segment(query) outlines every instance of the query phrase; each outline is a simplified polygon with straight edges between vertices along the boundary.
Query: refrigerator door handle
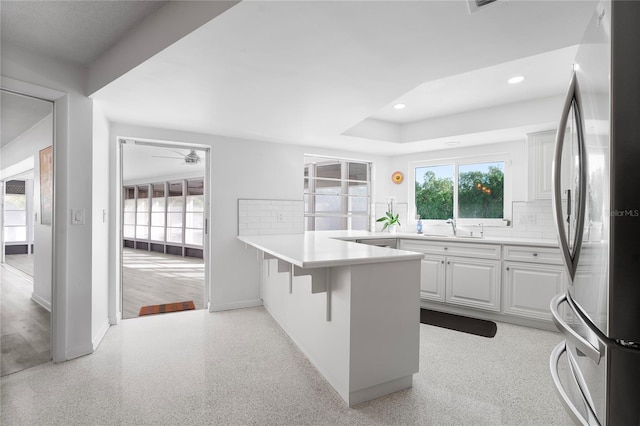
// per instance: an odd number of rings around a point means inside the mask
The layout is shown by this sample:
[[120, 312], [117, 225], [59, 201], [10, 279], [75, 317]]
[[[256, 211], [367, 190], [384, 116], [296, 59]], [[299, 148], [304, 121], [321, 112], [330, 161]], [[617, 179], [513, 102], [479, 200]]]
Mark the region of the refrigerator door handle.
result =
[[[585, 407], [587, 407], [588, 419], [585, 419], [580, 412], [575, 406], [564, 389], [558, 373], [558, 367], [561, 355], [567, 351], [566, 346], [566, 342], [562, 341], [552, 351], [550, 359], [550, 369], [553, 381], [557, 392], [560, 397], [561, 402], [575, 423], [585, 426], [601, 426], [591, 409], [588, 403], [584, 400]], [[571, 373], [577, 387], [580, 387], [574, 375], [573, 367], [570, 362]]]
[[[574, 279], [578, 263], [583, 237], [586, 210], [587, 178], [587, 158], [584, 143], [583, 123], [581, 105], [581, 98], [575, 70], [571, 79], [567, 96], [563, 109], [556, 136], [552, 173], [552, 202], [561, 252], [571, 280]], [[578, 141], [578, 158], [579, 170], [577, 194], [573, 194], [578, 204], [575, 212], [576, 216], [575, 236], [573, 240], [573, 250], [569, 245], [569, 236], [565, 230], [563, 220], [561, 179], [562, 181], [562, 153], [565, 140], [565, 131], [572, 109], [576, 122], [576, 129]], [[572, 211], [571, 206], [571, 193], [568, 191], [567, 208], [567, 220], [570, 224]]]
[[[568, 302], [566, 293], [557, 294], [551, 301], [550, 306], [554, 323], [564, 336], [568, 340], [581, 352], [598, 365], [602, 357], [602, 355], [599, 347], [596, 347], [571, 328], [562, 318], [558, 309], [561, 304], [565, 302]], [[599, 340], [594, 332], [593, 338], [594, 342]]]

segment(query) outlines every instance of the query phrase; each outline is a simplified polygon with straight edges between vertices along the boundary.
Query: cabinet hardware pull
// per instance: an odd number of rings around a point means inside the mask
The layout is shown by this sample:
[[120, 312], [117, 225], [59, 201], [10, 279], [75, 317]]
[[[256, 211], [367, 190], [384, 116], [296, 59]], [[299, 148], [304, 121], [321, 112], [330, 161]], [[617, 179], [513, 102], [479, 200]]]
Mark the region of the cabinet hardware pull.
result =
[[452, 263], [449, 261], [446, 263], [450, 265]]
[[506, 267], [506, 270], [509, 271], [510, 270], [509, 267]]
[[444, 247], [444, 250], [448, 250], [448, 248], [446, 247]]
[[533, 253], [533, 256], [536, 257], [538, 256], [538, 253]]
[[441, 261], [442, 264], [444, 264], [444, 261]]

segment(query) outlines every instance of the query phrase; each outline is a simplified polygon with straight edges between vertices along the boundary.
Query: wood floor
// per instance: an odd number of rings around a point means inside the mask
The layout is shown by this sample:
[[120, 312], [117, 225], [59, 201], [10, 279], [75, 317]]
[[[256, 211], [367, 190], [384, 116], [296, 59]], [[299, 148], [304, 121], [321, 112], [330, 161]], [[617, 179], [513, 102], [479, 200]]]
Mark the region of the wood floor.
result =
[[3, 376], [23, 370], [46, 362], [51, 359], [50, 344], [50, 313], [31, 299], [32, 285], [22, 274], [16, 273], [4, 265], [0, 265], [0, 291], [1, 297], [0, 310], [0, 346], [1, 350], [0, 375]]
[[33, 254], [15, 254], [13, 255], [5, 255], [5, 263], [19, 270], [32, 277], [33, 277], [34, 273], [34, 258]]
[[187, 301], [193, 301], [197, 309], [204, 309], [204, 264], [202, 259], [192, 258], [125, 248], [123, 252], [123, 292], [123, 319], [138, 317], [140, 308], [144, 306]]

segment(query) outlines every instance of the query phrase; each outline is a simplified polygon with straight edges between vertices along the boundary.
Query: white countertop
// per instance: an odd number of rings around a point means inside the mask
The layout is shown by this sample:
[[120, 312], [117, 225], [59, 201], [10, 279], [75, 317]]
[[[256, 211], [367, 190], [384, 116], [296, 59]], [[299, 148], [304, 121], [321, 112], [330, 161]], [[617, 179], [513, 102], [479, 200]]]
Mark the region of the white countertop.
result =
[[393, 238], [391, 239], [408, 239], [428, 241], [441, 241], [461, 243], [473, 243], [519, 245], [546, 247], [558, 247], [558, 241], [549, 239], [517, 238], [513, 237], [485, 237], [479, 238], [475, 237], [471, 238], [467, 237], [454, 237], [450, 235], [443, 235], [408, 233], [399, 232], [395, 234], [384, 232], [352, 231], [320, 231], [314, 233], [324, 235], [329, 238], [333, 238], [348, 241], [364, 239]]
[[401, 233], [391, 234], [386, 232], [348, 231], [315, 231], [302, 234], [284, 235], [243, 236], [236, 237], [241, 241], [275, 257], [302, 268], [309, 268], [387, 262], [402, 261], [422, 258], [423, 254], [409, 251], [356, 243], [355, 240], [387, 238], [396, 239], [409, 239], [427, 241], [443, 241], [451, 243], [488, 244], [501, 244], [546, 247], [558, 247], [556, 240], [497, 237], [469, 238], [458, 238], [447, 236], [424, 235], [413, 233]]
[[420, 253], [374, 246], [339, 240], [333, 237], [332, 233], [318, 232], [308, 232], [303, 234], [256, 236], [238, 236], [239, 240], [260, 250], [301, 268], [309, 268], [338, 266], [373, 263], [404, 261], [409, 260], [421, 259], [424, 255]]

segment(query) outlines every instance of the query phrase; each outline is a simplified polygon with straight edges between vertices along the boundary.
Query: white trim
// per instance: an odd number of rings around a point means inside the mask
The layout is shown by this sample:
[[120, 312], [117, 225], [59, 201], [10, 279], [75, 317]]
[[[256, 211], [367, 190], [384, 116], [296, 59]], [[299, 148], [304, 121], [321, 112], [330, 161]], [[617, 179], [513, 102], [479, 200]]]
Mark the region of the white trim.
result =
[[[124, 183], [122, 178], [123, 174], [123, 160], [124, 152], [122, 148], [124, 144], [134, 142], [144, 145], [163, 147], [163, 148], [174, 147], [204, 151], [205, 155], [204, 191], [205, 201], [205, 208], [204, 217], [210, 227], [210, 192], [211, 184], [209, 180], [211, 175], [210, 170], [211, 166], [210, 155], [212, 147], [208, 145], [193, 143], [187, 143], [169, 140], [153, 139], [112, 135], [115, 140], [115, 150], [110, 151], [114, 153], [116, 176], [115, 189], [111, 191], [114, 196], [114, 201], [115, 212], [110, 216], [114, 218], [115, 239], [111, 239], [115, 246], [112, 250], [110, 245], [111, 254], [115, 252], [115, 258], [110, 263], [110, 268], [116, 275], [110, 286], [109, 297], [109, 320], [112, 325], [118, 324], [122, 318], [122, 288], [123, 282], [122, 277], [123, 227], [123, 209], [122, 200]], [[205, 267], [204, 290], [205, 306], [209, 301], [211, 286], [210, 278], [211, 258], [209, 253], [211, 232], [204, 235], [203, 247], [187, 246], [203, 250], [203, 260]], [[191, 177], [182, 177], [181, 180], [193, 179]], [[152, 244], [151, 240], [144, 241]], [[156, 180], [146, 184], [160, 181]], [[182, 247], [187, 247], [183, 242]], [[166, 242], [162, 244], [172, 244]]]
[[105, 320], [102, 325], [99, 329], [97, 333], [93, 336], [92, 341], [93, 351], [97, 350], [98, 347], [104, 338], [111, 325], [109, 319], [105, 319]]
[[51, 302], [45, 299], [33, 292], [32, 291], [31, 298], [32, 300], [41, 306], [48, 311], [51, 312]]
[[58, 176], [64, 173], [63, 169], [59, 167], [58, 154], [60, 143], [68, 140], [69, 136], [68, 111], [69, 95], [65, 92], [16, 79], [0, 76], [0, 84], [1, 88], [12, 92], [53, 102], [53, 168], [54, 172], [53, 187], [52, 240], [53, 253], [51, 258], [52, 268], [51, 341], [51, 354], [54, 362], [60, 362], [68, 359], [66, 350], [67, 340], [67, 322], [66, 318], [67, 310], [66, 302], [68, 289], [66, 279], [67, 270], [66, 263], [66, 235], [58, 235], [58, 221], [63, 220], [65, 216], [59, 213], [67, 209], [59, 202], [60, 192], [60, 186], [64, 180]]
[[3, 76], [0, 76], [0, 86], [1, 88], [14, 93], [38, 98], [47, 101], [54, 101], [66, 95], [66, 93], [61, 91], [37, 85], [27, 82]]
[[[511, 154], [507, 152], [498, 152], [490, 154], [471, 156], [461, 156], [442, 158], [431, 160], [421, 160], [409, 162], [409, 180], [411, 184], [408, 187], [408, 218], [416, 218], [415, 193], [415, 169], [418, 167], [424, 167], [444, 165], [450, 164], [454, 166], [454, 176], [460, 165], [495, 162], [504, 161], [503, 215], [503, 219], [467, 218], [455, 218], [458, 224], [464, 226], [478, 225], [478, 221], [482, 221], [483, 225], [488, 226], [506, 226], [507, 220], [511, 220], [511, 209], [513, 197], [512, 192], [512, 161]], [[444, 224], [444, 220], [432, 220], [422, 219], [423, 224]], [[457, 200], [454, 196], [454, 216], [457, 212]], [[458, 180], [454, 177], [454, 183]], [[457, 194], [457, 189], [453, 189]]]
[[253, 299], [251, 300], [247, 300], [234, 302], [230, 303], [220, 304], [211, 304], [209, 311], [214, 312], [237, 309], [257, 307], [263, 305], [263, 301], [260, 299]]

